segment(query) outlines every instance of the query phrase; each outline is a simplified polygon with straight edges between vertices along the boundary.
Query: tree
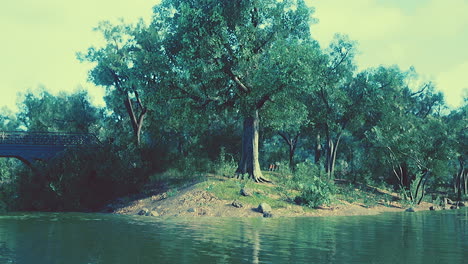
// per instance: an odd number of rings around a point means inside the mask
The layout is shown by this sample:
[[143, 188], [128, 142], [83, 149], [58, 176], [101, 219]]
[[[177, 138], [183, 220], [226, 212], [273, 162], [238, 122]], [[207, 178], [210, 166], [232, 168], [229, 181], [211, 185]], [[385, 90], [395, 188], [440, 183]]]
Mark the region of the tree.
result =
[[452, 166], [457, 167], [457, 171], [454, 173], [453, 182], [454, 190], [456, 194], [458, 199], [461, 200], [463, 196], [468, 196], [468, 171], [466, 168], [468, 157], [468, 146], [467, 127], [468, 105], [465, 99], [465, 105], [458, 109], [454, 110], [446, 117], [446, 121], [448, 125], [452, 143], [451, 147], [453, 150], [453, 159]]
[[373, 81], [389, 83], [376, 91], [374, 98], [379, 99], [375, 103], [375, 111], [367, 119], [374, 124], [370, 130], [365, 133], [373, 145], [376, 155], [384, 154], [381, 158], [384, 164], [390, 167], [391, 172], [397, 180], [400, 188], [412, 202], [419, 204], [423, 197], [426, 183], [430, 178], [439, 177], [444, 174], [447, 167], [450, 150], [448, 142], [448, 135], [446, 127], [438, 115], [437, 109], [444, 104], [442, 94], [434, 92], [434, 86], [429, 83], [423, 85], [421, 89], [415, 92], [408, 86], [408, 76], [411, 72], [404, 73], [395, 68], [386, 70], [382, 68], [379, 73]]
[[301, 98], [293, 97], [284, 97], [280, 100], [276, 100], [274, 104], [268, 104], [263, 111], [263, 115], [267, 117], [264, 123], [264, 125], [271, 136], [278, 135], [283, 141], [287, 147], [289, 165], [290, 169], [294, 169], [294, 156], [300, 141], [301, 136], [304, 132], [306, 127], [309, 126], [309, 121], [308, 117], [309, 113], [307, 107], [306, 97]]
[[3, 114], [0, 114], [0, 131], [14, 131], [19, 130], [19, 126], [20, 126], [19, 122], [16, 117], [11, 110], [5, 107], [2, 107], [0, 111]]
[[317, 52], [315, 43], [310, 40], [309, 25], [311, 12], [302, 1], [194, 1], [189, 4], [182, 1], [166, 1], [161, 6], [167, 10], [176, 10], [174, 15], [165, 16], [165, 22], [169, 35], [165, 47], [175, 66], [188, 77], [188, 84], [183, 88], [175, 88], [188, 97], [206, 104], [214, 104], [218, 106], [234, 106], [243, 118], [242, 153], [236, 173], [240, 175], [247, 174], [256, 181], [264, 181], [258, 159], [259, 115], [266, 103], [277, 98], [297, 95], [310, 79], [313, 57]]
[[[106, 95], [105, 100], [116, 119], [121, 119], [125, 114], [128, 118], [128, 123], [133, 131], [135, 145], [139, 146], [141, 142], [141, 133], [143, 129], [144, 121], [148, 111], [144, 98], [148, 97], [148, 89], [157, 87], [159, 80], [158, 73], [163, 72], [163, 69], [152, 72], [144, 71], [146, 66], [159, 67], [165, 62], [158, 54], [158, 42], [156, 41], [157, 35], [151, 35], [154, 44], [147, 40], [150, 36], [145, 36], [144, 26], [142, 22], [134, 27], [123, 24], [117, 26], [113, 25], [108, 22], [101, 22], [96, 29], [102, 33], [106, 42], [106, 46], [99, 49], [94, 47], [89, 48], [87, 54], [78, 54], [78, 60], [96, 63], [96, 66], [89, 72], [89, 79], [97, 85], [106, 87]], [[151, 57], [141, 57], [141, 51], [145, 49], [152, 51]], [[143, 40], [140, 40], [141, 36], [143, 36]]]
[[326, 56], [322, 57], [322, 64], [326, 67], [321, 67], [317, 84], [317, 89], [311, 94], [311, 98], [309, 106], [310, 119], [317, 133], [317, 142], [315, 160], [319, 163], [321, 152], [321, 134], [324, 134], [326, 142], [324, 146], [325, 154], [325, 167], [329, 180], [333, 178], [335, 164], [339, 146], [343, 135], [350, 123], [356, 120], [356, 116], [361, 113], [359, 107], [365, 94], [364, 89], [361, 85], [366, 85], [364, 77], [359, 75], [355, 78], [353, 78], [355, 67], [354, 63], [355, 43], [349, 40], [348, 36], [340, 35], [335, 35], [335, 38], [328, 48]]
[[82, 91], [72, 94], [60, 93], [57, 97], [44, 90], [37, 93], [29, 92], [24, 95], [23, 101], [19, 103], [20, 112], [18, 115], [18, 119], [27, 131], [36, 132], [60, 132], [83, 133], [90, 133], [97, 131], [97, 124], [100, 119], [100, 111], [89, 102], [89, 97], [86, 91]]
[[[133, 93], [137, 102], [143, 95], [149, 100], [160, 96], [167, 102], [183, 104], [194, 111], [217, 112], [227, 108], [235, 109], [232, 113], [243, 117], [242, 154], [237, 171], [238, 175], [248, 174], [251, 178], [258, 182], [264, 181], [258, 159], [258, 140], [260, 113], [266, 103], [281, 96], [295, 96], [310, 81], [314, 57], [318, 50], [318, 46], [310, 37], [309, 26], [312, 10], [308, 8], [302, 0], [232, 1], [198, 0], [194, 1], [166, 0], [154, 8], [153, 20], [149, 26], [145, 27], [141, 24], [131, 29], [127, 26], [108, 27], [107, 46], [101, 50], [90, 49], [87, 57], [89, 61], [97, 62], [97, 66], [91, 71], [91, 76], [95, 83], [112, 87], [111, 91], [128, 101], [129, 94]], [[143, 113], [145, 108], [140, 104]]]

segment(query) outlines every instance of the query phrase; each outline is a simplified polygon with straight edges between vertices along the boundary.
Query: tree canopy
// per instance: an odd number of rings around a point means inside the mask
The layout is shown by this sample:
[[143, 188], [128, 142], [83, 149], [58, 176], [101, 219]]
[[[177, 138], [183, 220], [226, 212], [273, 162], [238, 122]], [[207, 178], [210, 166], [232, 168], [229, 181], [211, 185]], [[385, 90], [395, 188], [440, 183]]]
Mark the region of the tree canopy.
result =
[[[337, 34], [328, 47], [321, 47], [313, 37], [314, 9], [307, 6], [303, 0], [245, 0], [228, 1], [206, 0], [164, 0], [154, 8], [151, 22], [133, 24], [101, 22], [95, 29], [102, 33], [105, 43], [102, 47], [92, 47], [77, 56], [81, 60], [95, 63], [89, 74], [89, 80], [106, 90], [105, 108], [93, 107], [86, 92], [54, 95], [44, 90], [24, 95], [17, 114], [4, 110], [0, 115], [0, 130], [51, 131], [96, 133], [103, 143], [102, 151], [96, 154], [71, 152], [51, 162], [57, 169], [44, 165], [43, 170], [47, 175], [39, 185], [25, 171], [16, 178], [12, 176], [11, 161], [0, 163], [1, 179], [11, 178], [19, 193], [36, 188], [49, 194], [47, 201], [34, 208], [56, 201], [74, 187], [96, 189], [108, 184], [116, 189], [98, 197], [79, 192], [68, 192], [68, 204], [56, 203], [57, 208], [97, 207], [92, 200], [103, 201], [119, 194], [134, 191], [156, 173], [178, 170], [187, 175], [217, 171], [219, 167], [229, 168], [228, 176], [247, 177], [257, 182], [269, 181], [262, 171], [274, 164], [298, 174], [310, 174], [313, 183], [331, 191], [328, 184], [339, 178], [359, 182], [394, 186], [415, 203], [424, 197], [425, 189], [452, 188], [459, 198], [467, 194], [466, 104], [458, 109], [449, 109], [434, 83], [421, 83], [415, 69], [403, 70], [394, 65], [359, 70], [355, 60], [358, 44], [346, 35]], [[81, 171], [69, 169], [71, 163], [81, 164], [82, 158], [97, 161]], [[10, 188], [3, 196], [9, 196]]]

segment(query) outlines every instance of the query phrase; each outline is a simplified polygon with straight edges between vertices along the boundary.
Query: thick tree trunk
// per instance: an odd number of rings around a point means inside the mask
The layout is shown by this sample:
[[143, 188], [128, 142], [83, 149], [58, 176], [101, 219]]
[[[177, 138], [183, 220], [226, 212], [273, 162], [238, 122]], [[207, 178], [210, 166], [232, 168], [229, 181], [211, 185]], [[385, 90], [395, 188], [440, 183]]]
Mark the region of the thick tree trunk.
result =
[[245, 118], [243, 125], [242, 148], [242, 155], [236, 171], [236, 174], [238, 178], [244, 177], [244, 175], [248, 175], [248, 177], [252, 179], [256, 182], [268, 182], [268, 180], [264, 179], [260, 168], [259, 161], [259, 153], [258, 149], [259, 145], [259, 123], [258, 112], [256, 111], [254, 115]]

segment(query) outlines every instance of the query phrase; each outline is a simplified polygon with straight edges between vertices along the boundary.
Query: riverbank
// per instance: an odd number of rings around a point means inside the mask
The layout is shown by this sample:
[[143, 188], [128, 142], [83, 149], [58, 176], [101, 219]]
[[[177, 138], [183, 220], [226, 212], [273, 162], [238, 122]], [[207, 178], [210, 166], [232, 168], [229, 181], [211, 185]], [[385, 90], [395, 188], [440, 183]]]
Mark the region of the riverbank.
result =
[[[310, 208], [306, 206], [297, 205], [294, 201], [295, 192], [291, 190], [285, 190], [283, 186], [274, 183], [261, 184], [208, 174], [203, 180], [178, 185], [156, 184], [148, 185], [142, 194], [125, 197], [118, 199], [106, 207], [103, 212], [128, 215], [167, 216], [196, 216], [219, 217], [261, 217], [262, 215], [257, 209], [260, 203], [266, 203], [272, 207], [271, 212], [273, 217], [306, 217], [329, 216], [374, 215], [386, 212], [401, 212], [412, 206], [395, 194], [378, 188], [369, 186], [355, 185], [342, 181], [336, 181], [337, 194], [329, 205], [316, 208]], [[424, 201], [419, 205], [412, 207], [416, 211], [427, 210], [436, 204]]]

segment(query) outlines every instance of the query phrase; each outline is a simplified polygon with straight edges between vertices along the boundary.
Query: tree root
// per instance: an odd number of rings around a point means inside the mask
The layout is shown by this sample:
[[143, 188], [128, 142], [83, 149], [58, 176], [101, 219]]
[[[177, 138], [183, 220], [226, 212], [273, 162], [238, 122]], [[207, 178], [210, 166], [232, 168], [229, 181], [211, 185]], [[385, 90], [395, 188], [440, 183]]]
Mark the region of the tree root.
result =
[[[271, 183], [273, 182], [267, 179], [262, 176], [260, 177], [256, 177], [253, 175], [250, 174], [246, 177], [249, 179], [251, 179], [257, 183]], [[245, 179], [244, 174], [240, 173], [236, 173], [235, 176], [235, 178], [243, 180]]]
[[260, 183], [271, 183], [271, 181], [262, 177], [258, 177], [260, 178], [254, 178], [255, 182]]

